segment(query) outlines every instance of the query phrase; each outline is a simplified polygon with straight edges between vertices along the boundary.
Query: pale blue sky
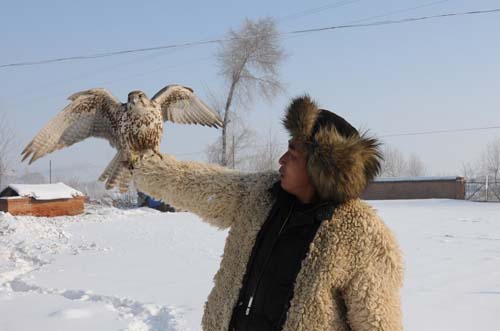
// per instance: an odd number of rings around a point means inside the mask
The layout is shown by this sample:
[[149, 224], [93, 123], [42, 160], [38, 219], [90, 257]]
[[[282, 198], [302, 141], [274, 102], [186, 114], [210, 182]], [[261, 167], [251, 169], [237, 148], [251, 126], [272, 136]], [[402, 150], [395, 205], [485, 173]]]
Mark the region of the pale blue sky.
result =
[[[378, 135], [407, 132], [500, 125], [500, 13], [437, 19], [403, 24], [319, 32], [282, 40], [288, 56], [280, 70], [288, 91], [271, 104], [258, 100], [247, 113], [248, 123], [262, 134], [272, 127], [279, 140], [285, 142], [287, 137], [279, 122], [290, 97], [307, 92], [323, 107], [335, 111], [357, 127], [368, 129]], [[436, 2], [431, 0], [379, 1], [188, 1], [184, 2], [154, 1], [91, 1], [20, 1], [3, 3], [0, 18], [1, 41], [0, 64], [53, 58], [195, 41], [222, 37], [229, 28], [238, 28], [245, 17], [253, 19], [266, 16], [278, 17], [280, 31], [338, 25], [398, 10]], [[177, 82], [191, 87], [204, 99], [209, 89], [218, 92], [225, 89], [214, 63], [215, 45], [133, 54], [99, 59], [0, 69], [0, 112], [5, 112], [16, 134], [17, 155], [43, 125], [67, 104], [66, 97], [77, 91], [94, 87], [105, 87], [124, 102], [129, 90], [140, 89], [151, 95], [165, 85]], [[429, 175], [458, 174], [462, 163], [474, 161], [485, 144], [500, 136], [500, 130], [491, 130], [422, 136], [395, 137], [382, 139], [407, 154], [417, 153], [429, 169]], [[187, 159], [204, 159], [204, 154], [184, 154], [204, 150], [207, 143], [215, 140], [219, 132], [208, 128], [167, 124], [162, 150]], [[53, 154], [35, 163], [31, 168], [47, 170], [49, 158], [55, 167], [81, 166], [85, 162], [104, 167], [115, 152], [102, 140], [90, 140]], [[456, 1], [450, 0], [372, 20], [395, 19], [464, 11], [500, 8], [500, 1]], [[293, 15], [328, 5], [328, 9], [306, 15]]]

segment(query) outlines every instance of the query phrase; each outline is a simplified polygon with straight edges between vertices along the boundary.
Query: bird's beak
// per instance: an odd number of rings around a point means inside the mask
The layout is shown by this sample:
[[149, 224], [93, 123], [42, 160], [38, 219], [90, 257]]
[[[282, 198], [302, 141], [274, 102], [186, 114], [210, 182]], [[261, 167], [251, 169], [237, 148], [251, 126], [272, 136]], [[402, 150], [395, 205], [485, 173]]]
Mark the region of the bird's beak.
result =
[[128, 103], [132, 105], [133, 105], [137, 104], [138, 99], [137, 96], [133, 96], [128, 98]]

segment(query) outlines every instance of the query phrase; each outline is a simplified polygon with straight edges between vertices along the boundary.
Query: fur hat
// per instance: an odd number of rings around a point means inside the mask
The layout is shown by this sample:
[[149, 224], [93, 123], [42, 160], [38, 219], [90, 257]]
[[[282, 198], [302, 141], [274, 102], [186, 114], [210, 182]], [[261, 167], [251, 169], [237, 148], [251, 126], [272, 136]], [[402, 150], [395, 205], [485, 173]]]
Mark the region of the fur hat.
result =
[[340, 203], [350, 199], [359, 197], [363, 192], [370, 181], [376, 176], [380, 169], [381, 153], [379, 149], [380, 144], [375, 138], [367, 137], [366, 133], [361, 134], [344, 119], [330, 111], [318, 108], [316, 103], [307, 95], [293, 99], [287, 110], [283, 123], [293, 139], [298, 140], [305, 145], [308, 155], [308, 172], [319, 195], [322, 200], [330, 200]]

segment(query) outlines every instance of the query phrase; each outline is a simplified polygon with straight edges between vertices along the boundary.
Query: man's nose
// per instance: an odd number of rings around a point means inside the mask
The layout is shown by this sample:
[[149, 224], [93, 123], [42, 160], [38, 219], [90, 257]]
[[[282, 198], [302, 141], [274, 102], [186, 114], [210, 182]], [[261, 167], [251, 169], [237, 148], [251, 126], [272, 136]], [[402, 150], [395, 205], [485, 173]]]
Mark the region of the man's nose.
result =
[[280, 165], [284, 165], [285, 163], [285, 161], [287, 153], [286, 151], [279, 159], [279, 163]]

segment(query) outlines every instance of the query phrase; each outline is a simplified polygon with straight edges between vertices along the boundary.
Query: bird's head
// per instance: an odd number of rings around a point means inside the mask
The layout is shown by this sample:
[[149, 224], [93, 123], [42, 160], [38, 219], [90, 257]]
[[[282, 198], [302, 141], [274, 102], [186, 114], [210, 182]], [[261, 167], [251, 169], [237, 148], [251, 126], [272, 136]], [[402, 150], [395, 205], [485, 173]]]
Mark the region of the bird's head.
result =
[[141, 107], [145, 107], [149, 105], [150, 101], [148, 97], [146, 96], [144, 92], [140, 91], [133, 91], [128, 94], [128, 108], [133, 107], [137, 107], [137, 106]]

